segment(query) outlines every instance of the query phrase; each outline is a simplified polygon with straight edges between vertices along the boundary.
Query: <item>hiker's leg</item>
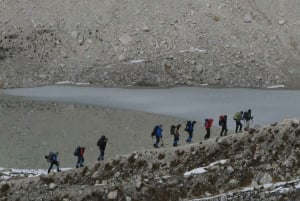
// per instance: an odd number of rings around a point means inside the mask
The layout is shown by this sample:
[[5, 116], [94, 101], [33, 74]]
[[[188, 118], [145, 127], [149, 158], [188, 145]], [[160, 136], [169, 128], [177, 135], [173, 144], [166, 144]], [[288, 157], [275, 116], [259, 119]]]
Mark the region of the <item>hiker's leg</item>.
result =
[[223, 134], [224, 130], [225, 132], [223, 125], [222, 127], [222, 131], [221, 129], [220, 135], [222, 138]]
[[248, 120], [246, 121], [246, 125], [245, 129], [248, 130], [249, 130], [250, 126], [250, 120]]
[[239, 125], [240, 123], [240, 128], [239, 130], [241, 133], [243, 125], [242, 124], [240, 120]]
[[53, 166], [53, 161], [52, 163], [51, 161], [50, 166], [48, 169], [48, 174], [49, 174]]
[[84, 157], [82, 156], [81, 155], [80, 167], [81, 167], [85, 166], [83, 165], [84, 161]]
[[207, 139], [211, 138], [210, 137], [210, 128], [208, 128], [207, 131]]
[[57, 161], [56, 160], [54, 164], [57, 166], [57, 172], [60, 172], [59, 166], [59, 162]]
[[236, 126], [235, 133], [237, 133], [238, 132], [239, 124], [238, 120], [235, 120]]
[[100, 160], [104, 160], [104, 150], [102, 148], [100, 156]]
[[78, 168], [80, 163], [80, 156], [78, 154], [77, 159], [76, 168]]
[[99, 156], [97, 160], [99, 161], [103, 159], [101, 159], [102, 157], [102, 150], [99, 146], [99, 153], [100, 151]]

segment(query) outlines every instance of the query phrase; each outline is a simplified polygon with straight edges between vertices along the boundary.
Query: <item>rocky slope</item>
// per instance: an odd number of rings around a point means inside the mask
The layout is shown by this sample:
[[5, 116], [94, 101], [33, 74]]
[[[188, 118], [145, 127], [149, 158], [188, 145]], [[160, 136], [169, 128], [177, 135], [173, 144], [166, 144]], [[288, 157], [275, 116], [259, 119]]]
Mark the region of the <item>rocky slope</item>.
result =
[[300, 153], [300, 130], [299, 119], [289, 119], [263, 128], [259, 130], [251, 129], [247, 132], [220, 138], [216, 138], [198, 143], [172, 148], [164, 148], [152, 150], [134, 152], [128, 155], [123, 155], [107, 161], [82, 168], [32, 178], [2, 181], [0, 188], [0, 200], [125, 200], [221, 200], [300, 200], [300, 173], [299, 169]]
[[298, 34], [300, 30], [299, 1], [266, 0], [262, 1], [252, 0], [236, 0], [184, 1], [176, 0], [154, 1], [106, 0], [102, 1], [92, 0], [87, 1], [77, 0], [68, 1], [0, 0], [0, 87], [26, 87], [52, 84], [62, 81], [68, 81], [72, 83], [87, 83], [100, 86], [125, 86], [129, 85], [148, 86], [194, 85], [207, 84], [221, 86], [262, 87], [279, 84], [292, 88], [299, 88], [299, 48], [300, 38]]

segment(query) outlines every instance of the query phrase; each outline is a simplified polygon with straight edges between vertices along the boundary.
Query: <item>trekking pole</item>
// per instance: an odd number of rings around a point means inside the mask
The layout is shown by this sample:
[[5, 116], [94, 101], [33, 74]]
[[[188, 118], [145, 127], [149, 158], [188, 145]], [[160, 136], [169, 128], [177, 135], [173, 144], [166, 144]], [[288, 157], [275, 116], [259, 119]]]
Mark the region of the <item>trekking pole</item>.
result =
[[164, 147], [164, 142], [162, 137], [161, 140], [161, 146]]

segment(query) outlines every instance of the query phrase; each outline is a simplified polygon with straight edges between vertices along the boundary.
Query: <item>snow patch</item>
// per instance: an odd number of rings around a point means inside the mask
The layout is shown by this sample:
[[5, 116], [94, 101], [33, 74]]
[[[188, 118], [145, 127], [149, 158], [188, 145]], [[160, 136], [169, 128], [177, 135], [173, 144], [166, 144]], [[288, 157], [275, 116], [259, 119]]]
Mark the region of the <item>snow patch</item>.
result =
[[209, 167], [214, 166], [218, 164], [223, 164], [227, 163], [227, 159], [222, 160], [218, 161], [212, 163], [208, 165]]
[[141, 63], [145, 61], [143, 60], [133, 60], [129, 61], [130, 64]]
[[78, 82], [80, 83], [75, 83], [75, 85], [82, 86], [86, 86], [91, 84], [89, 83], [82, 83]]
[[69, 81], [60, 81], [55, 83], [56, 85], [60, 85], [73, 84], [73, 82]]
[[[0, 166], [0, 180], [7, 180], [14, 177], [35, 177], [39, 176], [43, 174], [47, 174], [47, 171], [49, 170], [41, 169], [19, 169], [11, 168], [9, 169], [5, 168], [1, 168]], [[73, 168], [61, 168], [61, 171], [66, 171], [71, 169]]]
[[217, 161], [212, 163], [205, 167], [200, 167], [184, 173], [184, 176], [187, 177], [188, 177], [195, 174], [202, 174], [207, 172], [206, 168], [209, 167], [214, 166], [218, 164], [225, 164], [227, 161], [227, 159], [225, 159], [223, 160]]
[[300, 181], [295, 187], [296, 189], [300, 189]]
[[276, 85], [267, 87], [269, 89], [282, 88], [286, 87], [284, 86], [286, 85]]
[[179, 51], [179, 53], [190, 52], [194, 52], [207, 53], [207, 50], [197, 48], [191, 47], [189, 47], [191, 48], [187, 50], [183, 50]]
[[208, 171], [204, 168], [200, 167], [201, 168], [197, 168], [190, 171], [184, 173], [184, 176], [189, 176], [195, 174], [202, 174]]

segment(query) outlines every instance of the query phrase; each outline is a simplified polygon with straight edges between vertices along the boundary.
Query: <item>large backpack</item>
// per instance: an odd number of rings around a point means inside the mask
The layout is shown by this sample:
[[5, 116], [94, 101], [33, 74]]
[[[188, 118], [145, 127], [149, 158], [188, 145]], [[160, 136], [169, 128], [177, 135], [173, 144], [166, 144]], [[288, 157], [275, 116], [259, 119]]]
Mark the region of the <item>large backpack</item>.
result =
[[219, 118], [219, 126], [221, 126], [222, 125], [224, 120], [224, 116], [222, 115], [220, 115]]
[[151, 137], [156, 136], [157, 132], [158, 126], [155, 126], [152, 131], [151, 133]]
[[187, 121], [186, 126], [187, 127], [183, 130], [189, 132], [190, 131], [192, 126], [192, 122], [191, 121]]
[[79, 155], [80, 147], [77, 147], [74, 152], [74, 156], [78, 156]]
[[170, 134], [172, 135], [176, 134], [175, 133], [176, 126], [175, 125], [171, 125], [170, 130]]

